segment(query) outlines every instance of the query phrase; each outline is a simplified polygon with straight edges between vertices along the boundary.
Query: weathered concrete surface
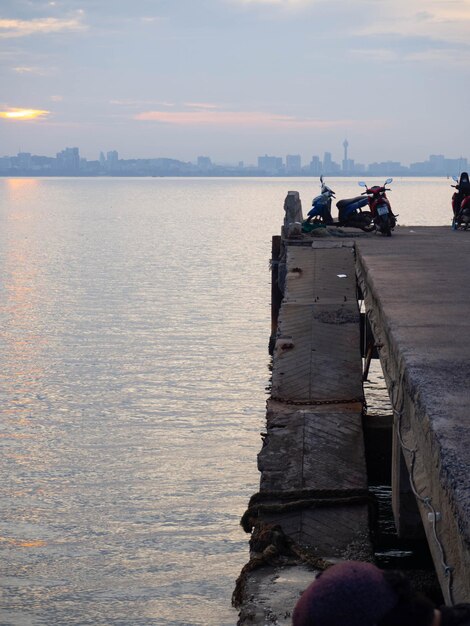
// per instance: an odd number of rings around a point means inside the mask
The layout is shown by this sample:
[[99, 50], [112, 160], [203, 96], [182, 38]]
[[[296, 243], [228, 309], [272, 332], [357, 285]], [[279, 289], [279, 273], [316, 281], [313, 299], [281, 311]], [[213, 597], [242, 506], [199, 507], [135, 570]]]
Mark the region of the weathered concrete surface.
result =
[[[364, 472], [365, 462], [362, 427], [362, 407], [361, 403], [345, 404], [327, 404], [315, 406], [309, 405], [304, 406], [288, 405], [269, 399], [267, 407], [267, 425], [268, 433], [263, 447], [258, 456], [258, 467], [261, 473], [261, 489], [269, 491], [287, 489], [299, 490], [307, 488], [325, 489], [367, 489], [367, 478]], [[330, 465], [332, 457], [340, 461], [334, 466]], [[294, 455], [294, 449], [298, 454]]]
[[302, 565], [293, 566], [267, 566], [252, 572], [247, 581], [249, 592], [239, 615], [239, 624], [259, 625], [264, 626], [270, 624], [278, 626], [292, 626], [292, 611], [301, 594], [314, 579], [317, 572], [308, 566]]
[[272, 397], [284, 400], [301, 402], [362, 400], [363, 396], [360, 358], [359, 313], [356, 295], [356, 281], [354, 261], [354, 249], [351, 243], [333, 242], [315, 242], [309, 247], [288, 246], [287, 251], [287, 270], [284, 297], [279, 316], [279, 329], [274, 348]]
[[[261, 473], [260, 492], [274, 493], [272, 499], [265, 500], [265, 504], [278, 502], [279, 493], [295, 492], [297, 501], [304, 500], [305, 505], [284, 511], [262, 512], [262, 519], [267, 522], [280, 524], [286, 534], [298, 544], [308, 549], [311, 555], [327, 558], [339, 557], [361, 543], [361, 552], [368, 543], [368, 508], [363, 496], [356, 503], [353, 494], [367, 491], [367, 483], [362, 425], [362, 405], [358, 403], [347, 405], [291, 406], [269, 400], [267, 418], [267, 433], [264, 446], [258, 456], [258, 466]], [[315, 505], [315, 500], [332, 500], [328, 506]], [[345, 491], [343, 505], [338, 497], [339, 490]]]
[[[442, 588], [448, 600], [470, 601], [470, 383], [470, 232], [455, 232], [445, 227], [402, 227], [397, 229], [391, 238], [375, 237], [364, 238], [356, 241], [357, 272], [376, 340], [381, 346], [379, 353], [396, 414], [395, 429], [401, 414], [401, 430], [406, 447], [415, 450], [414, 478], [420, 497], [430, 498], [431, 505], [442, 515], [436, 526], [436, 533], [444, 551], [444, 560], [434, 536], [432, 523], [428, 520], [429, 507], [420, 503], [420, 510]], [[453, 568], [453, 574], [445, 576], [443, 561]], [[410, 470], [412, 454], [404, 450], [404, 457]]]
[[282, 565], [282, 559], [296, 562], [289, 554], [276, 553], [276, 544], [257, 546], [251, 555], [255, 560], [272, 550], [281, 564], [270, 558], [260, 567], [249, 571], [244, 580], [239, 624], [261, 625], [270, 624], [291, 624], [291, 613], [300, 593], [313, 579], [315, 573], [301, 561], [323, 559], [330, 561], [342, 558], [371, 559], [372, 550], [368, 530], [367, 482], [362, 424], [363, 397], [359, 313], [356, 292], [354, 248], [349, 242], [321, 242], [305, 247], [288, 245], [286, 257], [287, 271], [273, 358], [272, 398], [268, 401], [266, 437], [257, 461], [261, 472], [260, 493], [250, 503], [248, 518], [265, 533], [272, 523], [279, 525], [297, 559], [297, 565]]
[[287, 401], [313, 402], [318, 401], [359, 401], [363, 398], [362, 377], [357, 377], [357, 366], [360, 361], [360, 345], [359, 328], [360, 318], [357, 302], [353, 303], [305, 304], [283, 304], [279, 317], [280, 334], [275, 341], [272, 388], [272, 396]]

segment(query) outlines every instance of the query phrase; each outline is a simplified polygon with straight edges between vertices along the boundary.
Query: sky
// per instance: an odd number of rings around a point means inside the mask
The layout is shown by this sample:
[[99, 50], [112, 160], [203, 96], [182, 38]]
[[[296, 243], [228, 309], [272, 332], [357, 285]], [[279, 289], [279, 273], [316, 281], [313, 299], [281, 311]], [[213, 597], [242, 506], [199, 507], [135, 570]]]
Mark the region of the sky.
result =
[[118, 150], [120, 158], [168, 157], [192, 162], [201, 154], [219, 163], [255, 163], [259, 155], [301, 154], [303, 163], [329, 150], [337, 162], [342, 160], [344, 139], [349, 141], [349, 157], [360, 163], [390, 160], [406, 163], [426, 160], [430, 154], [470, 158], [469, 76], [470, 72], [470, 0], [234, 0], [0, 0], [0, 156], [26, 152], [53, 156], [65, 147], [79, 146], [82, 157], [97, 159], [100, 151]]

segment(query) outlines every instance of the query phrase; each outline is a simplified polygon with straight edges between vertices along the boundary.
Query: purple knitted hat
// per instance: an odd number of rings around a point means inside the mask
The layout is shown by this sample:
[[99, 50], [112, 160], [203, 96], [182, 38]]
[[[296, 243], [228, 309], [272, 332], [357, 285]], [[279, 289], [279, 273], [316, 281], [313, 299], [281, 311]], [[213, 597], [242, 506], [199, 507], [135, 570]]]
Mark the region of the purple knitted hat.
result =
[[372, 626], [386, 615], [398, 602], [398, 596], [386, 581], [381, 570], [374, 565], [369, 563], [352, 561], [345, 561], [332, 566], [324, 572], [305, 590], [297, 603], [293, 613], [293, 626]]

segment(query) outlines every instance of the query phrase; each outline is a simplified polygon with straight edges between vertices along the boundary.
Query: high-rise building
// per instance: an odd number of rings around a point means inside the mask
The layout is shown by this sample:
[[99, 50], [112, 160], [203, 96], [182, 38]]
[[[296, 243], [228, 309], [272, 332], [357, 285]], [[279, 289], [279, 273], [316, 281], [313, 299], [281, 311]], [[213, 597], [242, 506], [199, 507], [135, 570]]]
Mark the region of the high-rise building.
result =
[[79, 171], [80, 167], [80, 159], [79, 150], [76, 146], [72, 148], [66, 148], [57, 154], [56, 156], [58, 168], [63, 171], [73, 173]]
[[17, 154], [17, 160], [16, 162], [19, 169], [29, 171], [31, 168], [32, 163], [31, 158], [32, 157], [31, 153], [21, 152]]
[[330, 175], [339, 174], [341, 171], [341, 167], [339, 164], [332, 160], [332, 156], [330, 152], [325, 152], [324, 155], [322, 173], [326, 175]]
[[290, 174], [301, 174], [301, 155], [286, 155], [286, 172]]
[[266, 155], [262, 157], [258, 157], [258, 169], [262, 170], [268, 174], [277, 174], [281, 172], [283, 166], [282, 157], [275, 157]]
[[118, 160], [119, 156], [117, 151], [115, 150], [111, 150], [113, 151], [108, 151], [106, 156], [107, 160], [107, 161], [111, 161], [114, 162]]
[[206, 156], [198, 156], [197, 159], [197, 166], [199, 169], [207, 171], [207, 170], [211, 169], [212, 165], [212, 162], [210, 157]]
[[106, 159], [107, 167], [111, 172], [111, 170], [115, 170], [118, 168], [119, 156], [117, 150], [107, 151], [107, 157]]
[[330, 174], [332, 170], [332, 156], [330, 152], [326, 152], [324, 153], [323, 164], [323, 173], [326, 174]]
[[319, 176], [322, 172], [322, 162], [321, 162], [319, 157], [317, 156], [312, 156], [309, 167], [310, 172], [312, 175]]

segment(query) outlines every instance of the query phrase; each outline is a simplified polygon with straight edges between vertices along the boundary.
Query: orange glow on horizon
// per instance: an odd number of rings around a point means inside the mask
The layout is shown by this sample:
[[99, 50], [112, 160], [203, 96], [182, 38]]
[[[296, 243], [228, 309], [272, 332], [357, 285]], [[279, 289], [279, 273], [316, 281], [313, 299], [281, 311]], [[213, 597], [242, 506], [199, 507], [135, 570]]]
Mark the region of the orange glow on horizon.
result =
[[0, 111], [0, 118], [6, 119], [17, 120], [31, 120], [44, 117], [50, 114], [50, 111], [43, 110], [29, 109], [12, 109], [7, 111]]
[[219, 126], [278, 127], [282, 125], [286, 127], [311, 128], [325, 129], [346, 126], [352, 124], [351, 120], [325, 120], [298, 118], [286, 115], [253, 111], [241, 111], [243, 112], [212, 110], [206, 107], [206, 110], [192, 111], [148, 111], [137, 114], [134, 119], [141, 121], [151, 121], [179, 125], [210, 125]]

